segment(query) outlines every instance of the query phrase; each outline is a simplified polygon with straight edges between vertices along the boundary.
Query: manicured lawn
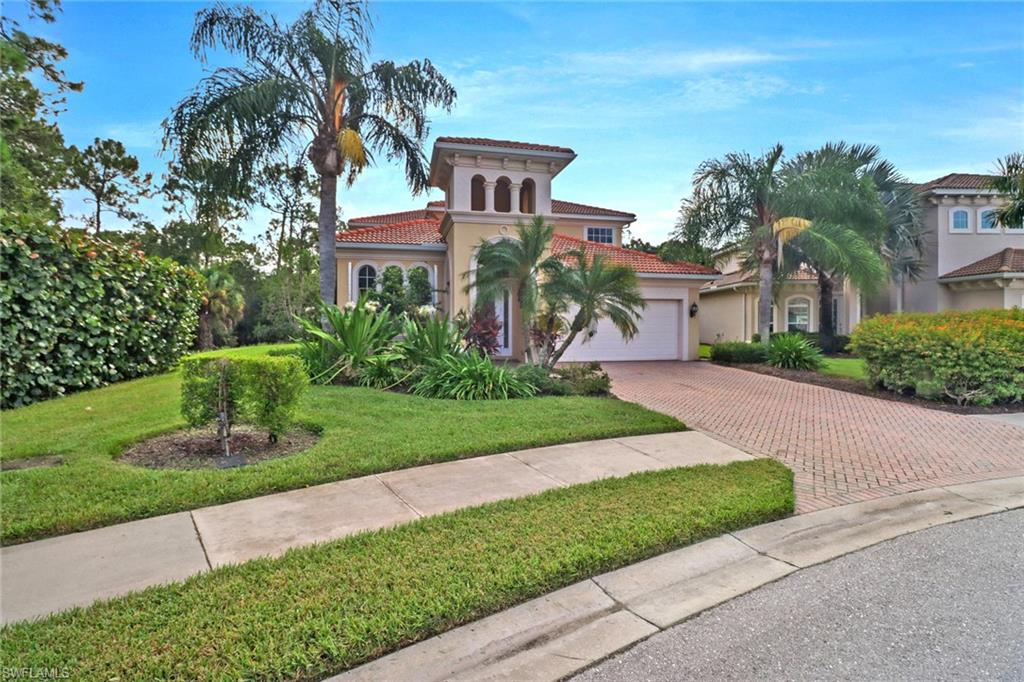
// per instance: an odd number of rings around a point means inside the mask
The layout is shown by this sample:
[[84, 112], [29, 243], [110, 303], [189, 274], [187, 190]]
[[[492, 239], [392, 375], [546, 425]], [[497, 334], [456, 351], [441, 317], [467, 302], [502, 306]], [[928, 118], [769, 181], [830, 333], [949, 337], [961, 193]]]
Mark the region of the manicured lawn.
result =
[[[299, 413], [302, 423], [322, 431], [321, 441], [304, 453], [247, 467], [223, 470], [150, 470], [116, 462], [116, 458], [129, 443], [184, 426], [179, 410], [179, 376], [175, 373], [139, 379], [2, 413], [4, 460], [52, 454], [64, 457], [64, 466], [3, 472], [2, 541], [9, 544], [367, 474], [436, 462], [556, 443], [679, 430], [685, 427], [674, 419], [627, 402], [605, 398], [549, 397], [524, 400], [466, 402], [434, 400], [368, 389], [332, 386], [311, 388]], [[266, 352], [270, 346], [229, 351], [246, 354]]]
[[858, 380], [862, 380], [866, 379], [866, 374], [863, 360], [859, 358], [826, 358], [820, 372], [826, 374]]
[[534, 497], [501, 502], [418, 521], [408, 525], [294, 551], [281, 558], [256, 560], [42, 620], [4, 628], [2, 642], [3, 664], [13, 669], [68, 667], [72, 679], [167, 679], [212, 680], [261, 679], [319, 679], [445, 630], [585, 578], [715, 535], [789, 515], [794, 503], [791, 472], [779, 462], [763, 459], [730, 464], [658, 471], [550, 491]]

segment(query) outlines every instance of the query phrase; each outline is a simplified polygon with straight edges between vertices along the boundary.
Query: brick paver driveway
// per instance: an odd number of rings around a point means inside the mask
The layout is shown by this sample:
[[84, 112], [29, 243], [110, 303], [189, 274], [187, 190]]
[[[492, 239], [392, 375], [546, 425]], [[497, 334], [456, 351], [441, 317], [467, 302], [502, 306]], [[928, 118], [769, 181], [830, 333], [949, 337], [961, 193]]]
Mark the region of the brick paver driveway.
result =
[[1007, 424], [849, 393], [702, 362], [639, 362], [603, 364], [613, 380], [613, 392], [622, 398], [674, 416], [688, 424], [747, 451], [779, 459], [794, 470], [798, 512], [960, 482], [1024, 474], [1024, 429]]

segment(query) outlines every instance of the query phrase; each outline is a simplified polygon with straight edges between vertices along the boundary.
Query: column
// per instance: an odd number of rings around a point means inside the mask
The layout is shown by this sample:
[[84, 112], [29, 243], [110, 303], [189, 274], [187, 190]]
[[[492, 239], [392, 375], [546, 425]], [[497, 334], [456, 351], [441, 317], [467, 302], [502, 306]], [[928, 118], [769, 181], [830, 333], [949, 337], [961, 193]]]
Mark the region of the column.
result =
[[508, 186], [510, 186], [511, 206], [511, 213], [516, 214], [520, 214], [520, 194], [521, 184], [513, 183]]
[[493, 213], [495, 211], [494, 207], [495, 189], [497, 183], [492, 181], [486, 181], [483, 183], [485, 194], [485, 212]]

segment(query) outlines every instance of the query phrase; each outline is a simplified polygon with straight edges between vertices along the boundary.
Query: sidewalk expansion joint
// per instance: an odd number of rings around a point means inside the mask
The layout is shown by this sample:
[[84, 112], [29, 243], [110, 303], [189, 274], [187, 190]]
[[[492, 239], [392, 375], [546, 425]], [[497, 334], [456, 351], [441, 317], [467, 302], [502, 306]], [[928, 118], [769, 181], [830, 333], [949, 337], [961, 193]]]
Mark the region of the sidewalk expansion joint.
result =
[[975, 499], [949, 489], [948, 487], [942, 487], [940, 489], [956, 496], [971, 503], [992, 507], [995, 511], [989, 513], [996, 513], [1004, 511], [1010, 511], [1015, 508], [995, 504], [986, 501]]
[[189, 516], [195, 532], [206, 562], [208, 569], [212, 571], [212, 564], [211, 562], [201, 534], [198, 528], [193, 512], [189, 511]]
[[601, 585], [597, 581], [594, 577], [588, 580], [592, 583], [614, 603], [619, 608], [615, 611], [625, 611], [645, 622], [660, 631], [665, 629], [629, 608], [627, 605], [616, 598]]
[[423, 518], [425, 515], [417, 509], [385, 481], [381, 477], [379, 474], [373, 474], [374, 478], [389, 492], [393, 495], [404, 505], [419, 518]]
[[769, 554], [768, 552], [762, 551], [746, 542], [733, 533], [727, 533], [728, 536], [731, 537], [759, 555], [769, 558], [792, 567], [797, 570], [801, 570], [804, 568], [779, 557]]
[[516, 456], [514, 452], [504, 453], [512, 459], [519, 463], [549, 479], [555, 483], [559, 487], [568, 487], [569, 483], [563, 481], [548, 473], [541, 470]]

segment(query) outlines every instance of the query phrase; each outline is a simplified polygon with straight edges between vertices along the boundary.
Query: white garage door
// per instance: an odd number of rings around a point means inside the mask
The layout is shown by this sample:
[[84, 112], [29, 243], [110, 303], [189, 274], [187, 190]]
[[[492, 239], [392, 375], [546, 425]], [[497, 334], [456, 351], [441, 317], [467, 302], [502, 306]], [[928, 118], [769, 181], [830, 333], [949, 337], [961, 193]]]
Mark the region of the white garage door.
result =
[[627, 343], [612, 323], [605, 318], [599, 322], [596, 334], [583, 344], [578, 338], [562, 357], [562, 362], [589, 361], [659, 360], [673, 360], [679, 358], [680, 339], [679, 300], [648, 300], [646, 309], [642, 312], [643, 318], [638, 325], [639, 333]]

